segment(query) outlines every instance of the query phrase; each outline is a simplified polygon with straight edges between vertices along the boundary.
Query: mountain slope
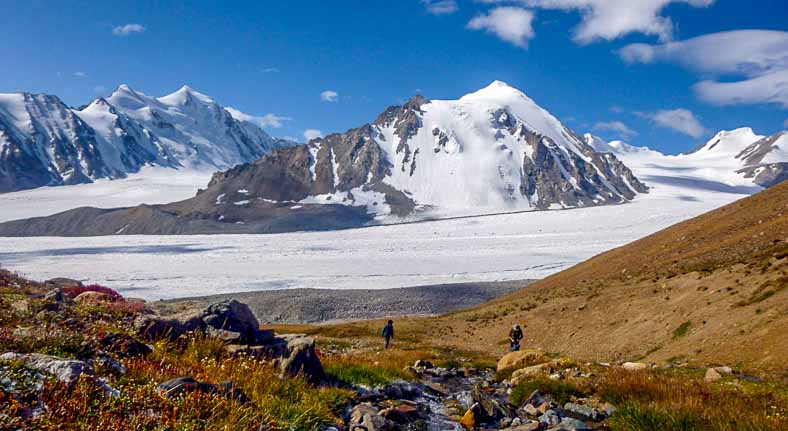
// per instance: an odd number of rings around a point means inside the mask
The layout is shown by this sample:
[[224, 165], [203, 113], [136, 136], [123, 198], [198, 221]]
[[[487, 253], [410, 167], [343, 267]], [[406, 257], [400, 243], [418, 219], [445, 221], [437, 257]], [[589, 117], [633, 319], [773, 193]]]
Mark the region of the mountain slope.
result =
[[74, 184], [88, 182], [93, 178], [121, 176], [122, 172], [118, 171], [104, 162], [94, 130], [75, 114], [55, 96], [19, 93], [17, 94], [0, 94], [0, 192], [36, 187], [52, 184]]
[[589, 360], [697, 360], [708, 363], [743, 363], [763, 368], [786, 369], [784, 359], [788, 351], [788, 341], [784, 336], [788, 328], [788, 183], [784, 182], [764, 191], [601, 255], [533, 284], [517, 293], [472, 310], [421, 323], [426, 331], [447, 332], [464, 335], [446, 339], [456, 348], [487, 349], [496, 347], [474, 342], [479, 339], [502, 340], [513, 323], [526, 324], [525, 345]]
[[88, 183], [101, 178], [114, 179], [138, 172], [145, 166], [211, 171], [224, 169], [256, 159], [266, 152], [292, 143], [272, 138], [254, 124], [234, 118], [229, 112], [206, 96], [186, 87], [170, 95], [157, 99], [136, 92], [123, 84], [107, 99], [100, 98], [80, 109], [70, 109], [55, 96], [24, 93], [0, 94], [0, 193], [46, 186]]
[[599, 138], [589, 134], [585, 134], [585, 141], [598, 151], [613, 153], [634, 171], [636, 175], [652, 186], [675, 186], [687, 188], [689, 181], [693, 181], [696, 188], [710, 188], [722, 191], [735, 190], [752, 193], [763, 187], [770, 187], [788, 178], [788, 133], [782, 131], [769, 136], [758, 135], [749, 128], [740, 128], [729, 131], [721, 131], [708, 141], [689, 153], [676, 155], [668, 155], [643, 147], [633, 146], [620, 141], [606, 142]]

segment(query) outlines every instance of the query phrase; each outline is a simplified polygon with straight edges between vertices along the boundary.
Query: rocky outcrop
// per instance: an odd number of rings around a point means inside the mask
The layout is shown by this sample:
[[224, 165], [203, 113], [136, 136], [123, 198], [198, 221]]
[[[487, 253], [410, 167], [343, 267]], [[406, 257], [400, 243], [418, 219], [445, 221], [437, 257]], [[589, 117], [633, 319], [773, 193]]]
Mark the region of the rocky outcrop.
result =
[[312, 384], [320, 384], [328, 380], [316, 351], [314, 339], [299, 335], [276, 336], [273, 331], [260, 329], [260, 323], [246, 304], [234, 299], [230, 299], [212, 304], [203, 309], [186, 308], [173, 310], [168, 308], [152, 310], [136, 319], [135, 326], [137, 333], [149, 339], [156, 339], [164, 337], [174, 340], [190, 332], [200, 332], [206, 336], [221, 339], [226, 344], [225, 349], [229, 354], [250, 356], [274, 362], [283, 374], [303, 377]]
[[500, 359], [497, 365], [497, 371], [510, 370], [514, 370], [550, 361], [550, 358], [540, 351], [531, 349], [526, 349], [508, 353]]
[[196, 331], [204, 332], [206, 335], [221, 338], [229, 344], [265, 344], [273, 339], [273, 332], [260, 330], [260, 324], [247, 305], [233, 299], [212, 304], [203, 310], [188, 309], [173, 311], [169, 310], [151, 311], [138, 317], [135, 322], [135, 328], [140, 335], [152, 339], [164, 337], [175, 339], [187, 332]]
[[788, 132], [783, 131], [763, 138], [750, 145], [743, 150], [735, 157], [744, 163], [745, 167], [736, 172], [743, 174], [747, 178], [752, 178], [754, 183], [764, 187], [771, 187], [783, 181], [788, 180], [788, 160], [781, 160], [777, 157], [772, 155], [780, 153], [788, 155]]
[[4, 354], [0, 355], [0, 360], [7, 361], [12, 361], [21, 363], [26, 367], [32, 369], [51, 375], [60, 381], [69, 385], [75, 384], [82, 375], [93, 376], [93, 369], [86, 363], [82, 361], [66, 359], [37, 353], [23, 354], [9, 352]]

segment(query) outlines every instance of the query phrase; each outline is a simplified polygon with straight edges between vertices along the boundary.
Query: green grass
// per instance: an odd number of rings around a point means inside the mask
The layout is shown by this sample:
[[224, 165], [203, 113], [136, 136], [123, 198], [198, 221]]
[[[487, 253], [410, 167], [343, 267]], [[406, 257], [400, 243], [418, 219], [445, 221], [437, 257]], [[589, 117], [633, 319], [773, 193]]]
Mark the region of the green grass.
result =
[[511, 400], [516, 406], [520, 406], [534, 390], [540, 390], [542, 393], [551, 394], [560, 405], [570, 401], [572, 396], [577, 397], [581, 397], [586, 395], [586, 391], [571, 383], [564, 381], [555, 381], [544, 378], [538, 378], [523, 382], [513, 388], [511, 396]]
[[669, 431], [702, 431], [706, 429], [699, 422], [694, 416], [686, 412], [667, 410], [650, 406], [630, 402], [622, 405], [616, 413], [608, 421], [607, 423], [611, 430], [630, 431], [662, 430]]
[[327, 375], [343, 383], [369, 386], [371, 387], [385, 385], [397, 379], [403, 379], [408, 377], [404, 373], [372, 365], [362, 364], [354, 364], [338, 362], [332, 362], [325, 365], [325, 370]]
[[673, 331], [673, 337], [674, 339], [682, 337], [686, 335], [689, 331], [692, 325], [693, 324], [689, 321], [683, 323]]

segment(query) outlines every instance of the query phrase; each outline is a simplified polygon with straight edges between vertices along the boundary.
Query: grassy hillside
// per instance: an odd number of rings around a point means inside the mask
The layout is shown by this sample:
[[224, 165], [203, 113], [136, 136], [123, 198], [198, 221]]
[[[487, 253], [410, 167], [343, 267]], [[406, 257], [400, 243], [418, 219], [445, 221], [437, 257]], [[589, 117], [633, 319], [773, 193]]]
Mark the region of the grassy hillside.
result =
[[[508, 330], [515, 322], [525, 326], [525, 345], [578, 359], [608, 361], [625, 360], [706, 364], [736, 364], [757, 370], [788, 372], [788, 288], [788, 181], [760, 193], [602, 254], [505, 297], [472, 309], [436, 318], [413, 318], [399, 321], [401, 332], [416, 340], [444, 348], [476, 351], [495, 357], [505, 353]], [[332, 333], [375, 334], [380, 322], [362, 322], [320, 329]]]

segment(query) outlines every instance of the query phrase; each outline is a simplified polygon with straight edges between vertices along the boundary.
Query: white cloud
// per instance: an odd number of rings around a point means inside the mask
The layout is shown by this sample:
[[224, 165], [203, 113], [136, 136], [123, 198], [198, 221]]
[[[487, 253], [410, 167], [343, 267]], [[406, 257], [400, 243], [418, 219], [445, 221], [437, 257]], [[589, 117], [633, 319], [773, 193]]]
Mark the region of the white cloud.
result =
[[279, 72], [279, 69], [275, 67], [268, 67], [261, 69], [262, 74], [263, 73], [274, 73]]
[[280, 116], [270, 113], [263, 116], [256, 116], [250, 115], [231, 107], [226, 107], [225, 110], [229, 112], [236, 120], [249, 122], [263, 128], [269, 127], [274, 128], [282, 128], [284, 122], [292, 119], [284, 116]]
[[682, 108], [669, 110], [658, 110], [656, 113], [642, 114], [641, 115], [652, 120], [657, 126], [671, 129], [678, 132], [695, 138], [699, 138], [708, 131], [700, 122], [691, 111]]
[[684, 3], [696, 7], [705, 7], [713, 4], [714, 0], [481, 0], [485, 3], [516, 3], [531, 7], [566, 11], [575, 10], [579, 11], [583, 17], [579, 26], [575, 29], [574, 40], [579, 43], [590, 43], [600, 39], [607, 40], [612, 40], [630, 33], [640, 33], [657, 36], [662, 40], [669, 40], [673, 32], [673, 25], [671, 19], [660, 14], [665, 7], [672, 3]]
[[320, 97], [321, 100], [327, 102], [336, 102], [338, 99], [338, 93], [335, 91], [331, 90], [328, 90], [321, 92]]
[[72, 75], [79, 78], [87, 78], [88, 76], [85, 72], [77, 71], [78, 72], [74, 72]]
[[[788, 32], [760, 30], [738, 30], [734, 31], [714, 33], [686, 40], [656, 45], [644, 44], [630, 44], [621, 49], [618, 54], [628, 63], [672, 62], [697, 72], [703, 76], [714, 78], [702, 80], [693, 87], [698, 97], [713, 104], [722, 105], [765, 103], [777, 103], [788, 108]], [[728, 81], [720, 81], [720, 77], [726, 77]], [[737, 81], [730, 81], [731, 77], [737, 78]]]
[[458, 10], [458, 6], [456, 0], [420, 0], [425, 7], [428, 12], [435, 15], [452, 14]]
[[615, 133], [623, 139], [629, 139], [633, 137], [638, 135], [638, 132], [632, 129], [622, 122], [620, 121], [611, 121], [609, 122], [599, 122], [594, 125], [592, 129], [603, 131], [610, 131]]
[[530, 11], [519, 7], [503, 6], [491, 9], [487, 14], [481, 14], [476, 16], [467, 24], [467, 28], [473, 30], [483, 30], [496, 35], [503, 40], [522, 48], [527, 48], [528, 40], [534, 37], [534, 31], [532, 25], [534, 14]]
[[313, 139], [318, 138], [322, 136], [322, 132], [320, 130], [316, 129], [308, 129], [304, 131], [303, 136], [307, 139], [305, 140], [310, 141]]
[[142, 33], [147, 29], [143, 25], [134, 23], [129, 23], [124, 25], [113, 28], [113, 34], [117, 36], [126, 36], [134, 34]]

